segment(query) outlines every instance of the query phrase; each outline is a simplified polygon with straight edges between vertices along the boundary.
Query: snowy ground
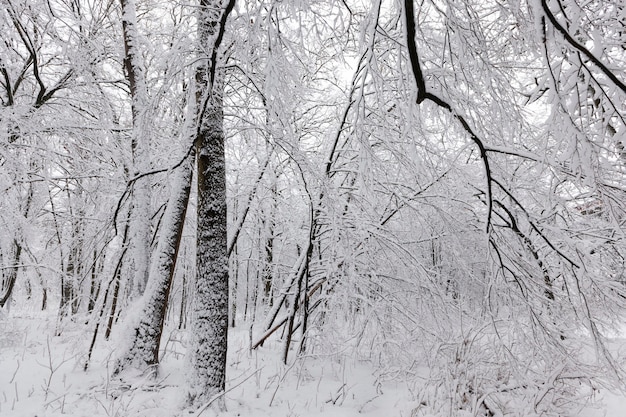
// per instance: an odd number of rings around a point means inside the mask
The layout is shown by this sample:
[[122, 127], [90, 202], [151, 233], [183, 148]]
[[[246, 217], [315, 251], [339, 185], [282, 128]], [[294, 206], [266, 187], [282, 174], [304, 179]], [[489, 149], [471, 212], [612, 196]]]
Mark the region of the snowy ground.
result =
[[[177, 331], [167, 332], [161, 373], [156, 380], [137, 374], [114, 380], [109, 375], [114, 354], [114, 342], [99, 342], [87, 372], [83, 371], [88, 346], [92, 335], [82, 325], [74, 324], [66, 326], [61, 336], [54, 337], [55, 318], [48, 316], [13, 316], [0, 318], [0, 417], [113, 416], [125, 417], [134, 416], [168, 417], [179, 416], [212, 416], [216, 413], [210, 409], [193, 413], [182, 411], [184, 373], [183, 334]], [[280, 345], [272, 341], [257, 351], [250, 352], [247, 331], [231, 331], [226, 402], [227, 412], [222, 416], [294, 416], [439, 417], [422, 413], [417, 392], [409, 381], [383, 379], [372, 363], [341, 355], [311, 356], [283, 365], [280, 360]], [[606, 404], [585, 409], [578, 417], [626, 417], [626, 397], [601, 391], [597, 398]]]

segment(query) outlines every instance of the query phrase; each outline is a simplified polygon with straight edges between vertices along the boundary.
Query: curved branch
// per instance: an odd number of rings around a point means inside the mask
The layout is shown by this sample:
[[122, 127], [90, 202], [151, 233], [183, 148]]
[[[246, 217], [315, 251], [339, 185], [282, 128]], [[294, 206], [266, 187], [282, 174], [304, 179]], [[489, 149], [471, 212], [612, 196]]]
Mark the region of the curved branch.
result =
[[115, 234], [119, 233], [117, 232], [117, 218], [124, 202], [126, 198], [129, 194], [135, 182], [144, 177], [161, 173], [166, 172], [170, 172], [180, 167], [193, 153], [195, 149], [195, 142], [193, 142], [188, 148], [184, 156], [175, 164], [167, 168], [162, 168], [138, 174], [132, 178], [128, 180], [126, 187], [122, 195], [119, 199], [115, 210], [113, 216], [113, 225]]
[[453, 117], [457, 119], [479, 149], [481, 158], [484, 166], [486, 178], [486, 196], [488, 212], [487, 214], [486, 227], [487, 233], [490, 227], [493, 208], [492, 189], [492, 184], [493, 180], [489, 161], [487, 154], [487, 150], [483, 142], [474, 132], [464, 117], [453, 110], [451, 106], [442, 99], [432, 93], [426, 92], [424, 95], [424, 99], [428, 99], [436, 104], [440, 107], [449, 111]]
[[215, 40], [212, 52], [211, 61], [210, 86], [211, 87], [210, 91], [211, 91], [214, 83], [217, 63], [217, 53], [223, 39], [225, 31], [225, 24], [228, 17], [232, 11], [235, 4], [235, 0], [229, 0], [229, 1], [222, 15], [218, 34]]
[[[9, 75], [7, 69], [3, 66], [0, 67], [0, 72], [1, 72], [5, 81], [1, 83], [4, 87], [6, 92], [7, 97], [7, 101], [5, 105], [6, 106], [12, 106], [14, 103], [13, 92], [11, 84]], [[4, 105], [4, 100], [3, 103]]]
[[54, 94], [65, 87], [74, 74], [74, 69], [69, 69], [58, 81], [50, 90], [45, 90], [41, 96], [37, 98], [37, 100], [34, 105], [35, 108], [38, 108], [42, 106], [52, 98]]
[[577, 49], [593, 62], [608, 78], [614, 82], [616, 86], [626, 93], [626, 85], [602, 62], [596, 57], [586, 48], [574, 39], [562, 25], [558, 21], [548, 6], [546, 0], [541, 0], [542, 7], [546, 16], [552, 24], [564, 37], [573, 47]]
[[47, 89], [41, 77], [39, 70], [39, 62], [37, 53], [38, 53], [37, 49], [22, 22], [18, 19], [18, 15], [13, 5], [9, 1], [10, 8], [8, 11], [12, 22], [17, 32], [29, 54], [29, 57], [27, 61], [31, 61], [33, 66], [33, 74], [38, 85], [39, 89], [36, 100], [36, 103], [40, 103], [45, 95]]
[[554, 301], [555, 297], [553, 289], [552, 280], [546, 266], [540, 257], [538, 251], [534, 246], [529, 236], [524, 234], [519, 227], [516, 219], [512, 212], [502, 203], [496, 200], [495, 202], [506, 214], [509, 219], [508, 226], [521, 240], [532, 255], [543, 274], [544, 284], [545, 284], [544, 293], [549, 300]]
[[[266, 171], [268, 166], [271, 159], [271, 152], [267, 157], [264, 163], [262, 168], [257, 177], [252, 189], [248, 195], [247, 204], [241, 216], [237, 219], [237, 223], [231, 239], [228, 241], [226, 258], [229, 258], [234, 248], [237, 241], [239, 235], [242, 230], [249, 211], [251, 205], [253, 200], [256, 195], [259, 185]], [[273, 153], [273, 147], [272, 150]]]
[[416, 31], [415, 28], [415, 22], [413, 0], [405, 0], [405, 15], [407, 38], [407, 44], [409, 56], [418, 91], [417, 94], [417, 103], [420, 104], [426, 97], [426, 89], [423, 74], [419, 62], [419, 57], [417, 51], [415, 40]]
[[539, 228], [531, 219], [531, 217], [529, 213], [522, 204], [506, 187], [496, 180], [492, 180], [519, 208], [524, 214], [528, 222], [531, 227], [543, 240], [552, 250], [568, 262], [572, 266], [578, 269], [582, 268], [563, 252], [556, 247], [545, 235]]
[[327, 163], [326, 164], [325, 173], [328, 178], [333, 177], [332, 171], [331, 173], [333, 162], [335, 162], [335, 153], [341, 136], [347, 123], [347, 120], [351, 109], [355, 102], [353, 98], [354, 93], [357, 87], [356, 86], [358, 75], [360, 72], [360, 67], [365, 59], [368, 52], [366, 51], [361, 55], [352, 79], [348, 101], [345, 109], [331, 148]]
[[486, 197], [488, 210], [486, 224], [486, 231], [489, 232], [493, 208], [492, 193], [492, 178], [491, 171], [486, 149], [484, 143], [474, 132], [465, 118], [453, 110], [452, 106], [442, 99], [434, 94], [426, 91], [426, 86], [422, 71], [419, 62], [415, 40], [415, 28], [413, 0], [405, 0], [405, 9], [407, 40], [407, 45], [412, 68], [418, 90], [417, 104], [421, 103], [425, 100], [429, 100], [440, 107], [449, 111], [461, 124], [463, 128], [470, 136], [473, 142], [478, 146], [485, 171], [487, 184]]

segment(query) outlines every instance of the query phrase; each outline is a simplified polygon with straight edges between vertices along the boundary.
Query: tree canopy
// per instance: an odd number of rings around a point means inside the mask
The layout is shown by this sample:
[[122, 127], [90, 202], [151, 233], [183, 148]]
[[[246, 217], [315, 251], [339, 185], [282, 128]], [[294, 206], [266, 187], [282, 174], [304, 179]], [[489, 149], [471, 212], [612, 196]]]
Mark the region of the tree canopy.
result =
[[[0, 272], [0, 306], [58, 311], [56, 334], [61, 334], [70, 319], [82, 318], [91, 337], [84, 369], [99, 338], [122, 334], [114, 366], [116, 375], [134, 367], [158, 370], [163, 326], [190, 327], [189, 403], [197, 407], [224, 392], [227, 327], [250, 327], [250, 349], [261, 349], [268, 340], [279, 340], [285, 364], [303, 355], [346, 351], [376, 360], [377, 367], [420, 382], [423, 405], [434, 413], [486, 415], [562, 415], [598, 385], [620, 387], [624, 377], [623, 360], [610, 341], [623, 323], [625, 306], [626, 156], [626, 5], [621, 1], [517, 0], [313, 0], [202, 0], [196, 4], [142, 0], [0, 0]], [[417, 367], [428, 369], [426, 378], [415, 378]]]

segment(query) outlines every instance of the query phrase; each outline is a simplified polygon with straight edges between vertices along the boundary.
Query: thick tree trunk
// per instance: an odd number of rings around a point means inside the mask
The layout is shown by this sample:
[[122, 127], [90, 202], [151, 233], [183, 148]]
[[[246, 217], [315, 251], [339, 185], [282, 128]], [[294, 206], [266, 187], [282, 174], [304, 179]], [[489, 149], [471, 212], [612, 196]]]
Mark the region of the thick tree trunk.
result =
[[132, 341], [127, 351], [121, 356], [116, 365], [116, 373], [130, 365], [144, 368], [158, 364], [158, 355], [165, 315], [167, 310], [168, 300], [177, 260], [190, 193], [192, 176], [192, 169], [194, 161], [193, 155], [189, 155], [187, 159], [175, 173], [171, 186], [171, 195], [165, 211], [157, 248], [152, 259], [150, 269], [150, 280], [142, 301], [143, 305], [141, 313], [138, 317], [138, 321], [131, 326], [131, 335]]
[[205, 403], [225, 389], [225, 377], [227, 342], [229, 285], [228, 278], [226, 190], [222, 99], [223, 91], [223, 72], [216, 69], [217, 49], [223, 35], [225, 19], [234, 5], [234, 0], [201, 0], [198, 19], [199, 52], [202, 64], [197, 69], [196, 76], [198, 127], [196, 142], [198, 183], [196, 269], [195, 297], [192, 310], [191, 336], [192, 340], [189, 353], [190, 367], [190, 381], [189, 402], [195, 406]]
[[209, 111], [204, 121], [202, 132], [198, 141], [198, 183], [197, 254], [196, 261], [197, 271], [193, 309], [192, 334], [193, 339], [191, 357], [193, 374], [191, 398], [193, 402], [207, 400], [213, 395], [224, 390], [228, 319], [228, 277], [226, 220], [226, 196], [224, 146], [224, 137], [222, 129], [222, 111], [219, 103], [215, 103]]
[[[133, 162], [132, 173], [134, 177], [149, 170], [149, 151], [150, 145], [146, 112], [148, 105], [147, 87], [137, 42], [139, 37], [137, 27], [136, 6], [134, 0], [121, 0], [123, 34], [125, 51], [124, 68], [130, 89], [133, 124], [131, 143]], [[150, 190], [149, 177], [144, 177], [136, 180], [133, 185], [132, 206], [130, 215], [131, 257], [131, 297], [140, 296], [144, 291], [147, 284], [150, 255]]]

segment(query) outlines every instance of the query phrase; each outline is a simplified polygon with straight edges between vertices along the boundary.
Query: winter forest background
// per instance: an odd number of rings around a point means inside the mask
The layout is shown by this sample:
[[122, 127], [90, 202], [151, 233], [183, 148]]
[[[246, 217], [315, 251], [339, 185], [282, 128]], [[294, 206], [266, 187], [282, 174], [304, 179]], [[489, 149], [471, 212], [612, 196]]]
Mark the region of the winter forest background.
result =
[[348, 415], [449, 416], [597, 416], [626, 416], [626, 402], [618, 402], [625, 384], [626, 260], [626, 3], [622, 0], [192, 0], [185, 2], [150, 0], [0, 0], [0, 416]]

